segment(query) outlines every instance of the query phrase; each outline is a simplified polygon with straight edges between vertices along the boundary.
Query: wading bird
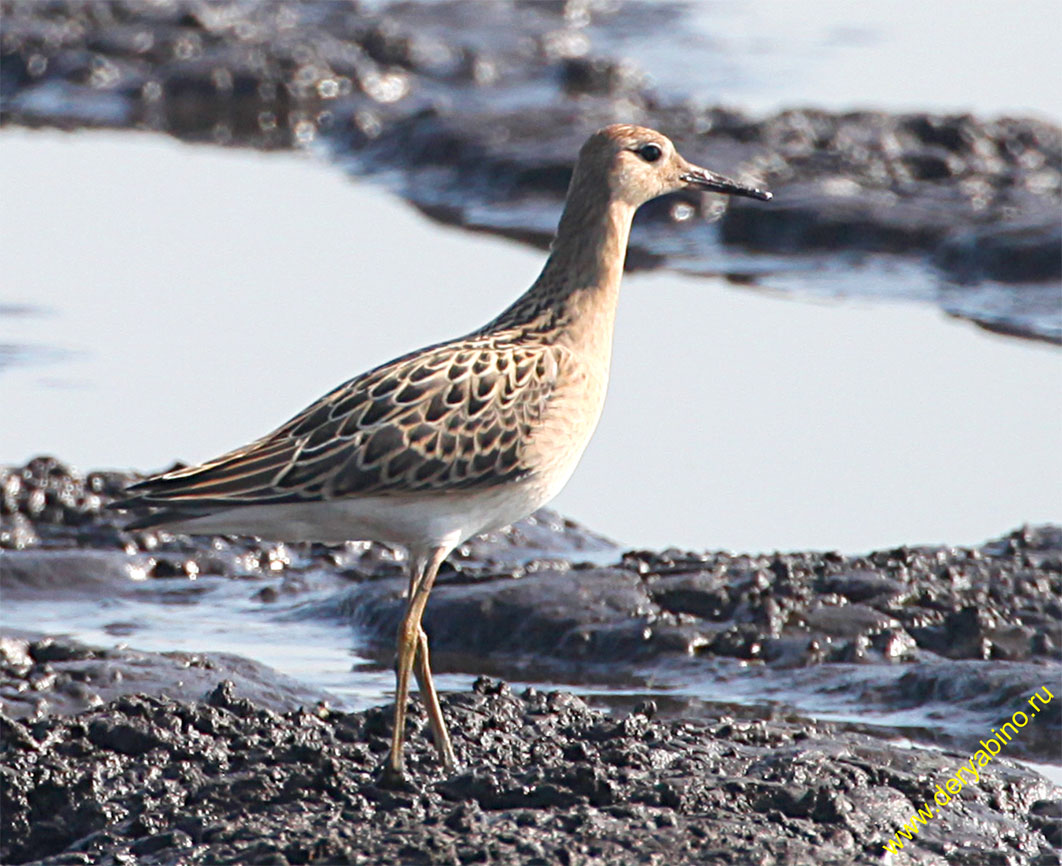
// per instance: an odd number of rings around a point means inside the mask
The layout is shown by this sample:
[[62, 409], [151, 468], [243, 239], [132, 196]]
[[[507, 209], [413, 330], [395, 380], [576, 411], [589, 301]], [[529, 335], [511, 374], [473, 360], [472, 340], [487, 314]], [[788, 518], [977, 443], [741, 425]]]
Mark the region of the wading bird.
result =
[[410, 553], [407, 606], [397, 635], [396, 692], [392, 745], [381, 775], [386, 784], [403, 780], [403, 742], [410, 676], [416, 675], [428, 712], [434, 743], [448, 771], [457, 764], [430, 672], [428, 640], [420, 622], [439, 566], [452, 550], [470, 537], [520, 520], [552, 499], [569, 479], [599, 420], [608, 381], [614, 320], [632, 218], [640, 205], [663, 194], [691, 189], [770, 200], [771, 194], [687, 163], [664, 134], [636, 125], [611, 125], [593, 134], [581, 148], [548, 262], [530, 289], [492, 321], [467, 335], [415, 351], [343, 383], [270, 434], [206, 463], [155, 476], [133, 485], [119, 507], [153, 509], [129, 528], [160, 526], [186, 533], [248, 535], [290, 542], [368, 540], [403, 546]]

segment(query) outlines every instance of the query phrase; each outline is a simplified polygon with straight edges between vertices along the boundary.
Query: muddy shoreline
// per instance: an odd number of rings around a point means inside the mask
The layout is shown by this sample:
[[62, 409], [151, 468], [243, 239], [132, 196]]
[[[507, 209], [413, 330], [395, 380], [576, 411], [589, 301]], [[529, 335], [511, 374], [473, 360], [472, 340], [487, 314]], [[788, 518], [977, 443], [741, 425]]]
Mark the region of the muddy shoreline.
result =
[[[0, 575], [6, 610], [0, 653], [4, 775], [3, 862], [119, 863], [131, 855], [153, 862], [554, 862], [562, 849], [573, 862], [781, 862], [878, 862], [888, 840], [951, 768], [968, 760], [980, 740], [1044, 686], [1061, 696], [1062, 529], [1024, 528], [978, 548], [902, 548], [855, 557], [829, 553], [755, 554], [628, 551], [548, 512], [460, 549], [441, 576], [426, 617], [437, 668], [542, 682], [584, 682], [618, 692], [605, 716], [578, 697], [543, 686], [518, 696], [491, 680], [445, 697], [467, 771], [447, 779], [438, 773], [418, 709], [414, 720], [414, 791], [380, 792], [372, 776], [388, 732], [388, 707], [345, 713], [326, 692], [248, 659], [213, 653], [145, 653], [136, 650], [137, 623], [129, 623], [116, 648], [21, 631], [20, 613], [51, 599], [92, 604], [135, 591], [188, 617], [210, 603], [217, 586], [234, 587], [264, 617], [277, 610], [276, 641], [299, 619], [339, 622], [385, 667], [401, 597], [401, 554], [372, 545], [290, 547], [247, 540], [123, 531], [120, 516], [104, 508], [134, 476], [115, 472], [78, 473], [51, 458], [0, 471], [3, 523]], [[1014, 738], [983, 782], [956, 798], [911, 846], [913, 862], [986, 863], [1008, 858], [1056, 864], [1062, 791], [1011, 758], [1061, 764], [1062, 702], [1054, 701]], [[689, 699], [688, 686], [698, 681], [716, 700]], [[820, 713], [848, 719], [828, 724], [814, 719]], [[905, 737], [942, 748], [911, 748]]]
[[680, 6], [539, 4], [404, 3], [364, 12], [352, 4], [313, 2], [287, 7], [249, 3], [95, 4], [69, 6], [7, 1], [2, 44], [0, 123], [33, 127], [134, 129], [165, 133], [187, 141], [268, 149], [315, 148], [350, 172], [376, 177], [436, 220], [546, 245], [551, 237], [578, 146], [591, 130], [620, 118], [666, 130], [684, 153], [709, 155], [713, 167], [771, 187], [776, 197], [770, 209], [734, 204], [723, 213], [718, 197], [694, 195], [664, 199], [644, 208], [635, 225], [628, 262], [631, 268], [672, 267], [691, 273], [722, 274], [741, 286], [762, 281], [799, 289], [803, 272], [831, 281], [837, 294], [859, 294], [896, 255], [925, 265], [919, 296], [993, 331], [1062, 342], [1058, 289], [1062, 274], [1062, 130], [1041, 120], [924, 113], [832, 112], [796, 108], [763, 118], [658, 94], [628, 61], [607, 52], [630, 28], [658, 26], [661, 13], [683, 26]]
[[[387, 745], [388, 707], [350, 715], [320, 707], [277, 713], [244, 698], [223, 682], [198, 703], [131, 696], [72, 718], [51, 716], [29, 726], [4, 718], [3, 860], [8, 863], [325, 863], [694, 863], [773, 862], [781, 864], [882, 862], [883, 844], [961, 760], [957, 755], [890, 748], [874, 738], [837, 732], [829, 726], [720, 719], [712, 724], [655, 721], [651, 703], [619, 719], [602, 716], [568, 693], [527, 691], [517, 698], [501, 683], [483, 679], [472, 692], [444, 697], [463, 771], [441, 778], [426, 743], [423, 713], [414, 709], [410, 762], [414, 782], [407, 791], [382, 790], [375, 782], [376, 766]], [[1030, 771], [997, 757], [991, 775], [952, 800], [903, 852], [915, 863], [985, 864], [1004, 860], [1058, 864], [1060, 791]]]
[[[375, 783], [393, 717], [378, 683], [390, 665], [404, 586], [402, 552], [371, 544], [297, 545], [124, 530], [124, 517], [106, 509], [136, 473], [78, 470], [47, 457], [0, 471], [0, 862], [53, 864], [302, 863], [879, 863], [919, 807], [934, 814], [902, 848], [910, 863], [1062, 864], [1062, 790], [1021, 762], [1062, 767], [1062, 526], [998, 527], [1000, 536], [973, 547], [903, 547], [866, 553], [628, 550], [548, 510], [462, 547], [443, 568], [424, 619], [445, 691], [443, 699], [462, 769], [443, 776], [416, 700], [409, 724], [410, 789], [388, 792]], [[589, 130], [621, 118], [663, 128], [688, 155], [775, 191], [772, 209], [722, 208], [711, 196], [672, 197], [642, 209], [627, 265], [724, 276], [734, 284], [799, 290], [808, 272], [838, 295], [898, 291], [906, 279], [867, 280], [901, 259], [916, 278], [912, 296], [999, 333], [1062, 343], [1062, 131], [1030, 118], [794, 109], [763, 117], [655, 91], [616, 48], [631, 28], [685, 25], [678, 4], [410, 2], [366, 9], [355, 3], [160, 2], [46, 3], [0, 0], [0, 126], [134, 130], [215, 146], [312, 151], [352, 174], [382, 182], [434, 220], [547, 245], [579, 145]], [[1041, 688], [1054, 694], [974, 781], [941, 806], [933, 793]], [[280, 669], [309, 633], [332, 644], [333, 680], [318, 679], [311, 663]], [[351, 704], [332, 687], [376, 676], [372, 701]], [[228, 632], [246, 634], [242, 653], [207, 651]]]

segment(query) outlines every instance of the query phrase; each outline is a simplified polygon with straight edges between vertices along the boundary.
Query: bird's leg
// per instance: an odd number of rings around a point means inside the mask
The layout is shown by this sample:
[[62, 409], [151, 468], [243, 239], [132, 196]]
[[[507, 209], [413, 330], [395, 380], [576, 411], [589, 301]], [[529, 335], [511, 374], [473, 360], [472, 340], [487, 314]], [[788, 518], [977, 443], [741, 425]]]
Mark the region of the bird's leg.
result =
[[417, 662], [415, 670], [420, 691], [424, 697], [431, 726], [434, 744], [443, 761], [446, 772], [453, 772], [456, 768], [456, 761], [451, 742], [431, 674], [428, 647], [428, 637], [421, 627], [418, 633], [418, 645]]
[[395, 668], [396, 678], [396, 692], [393, 731], [390, 753], [381, 773], [381, 782], [388, 786], [400, 786], [404, 781], [404, 769], [402, 752], [409, 686], [409, 667], [407, 660], [411, 661], [416, 651], [416, 635], [414, 631], [411, 641], [407, 625], [411, 616], [418, 588], [424, 578], [428, 561], [419, 557], [410, 556], [410, 580], [405, 614], [398, 630]]
[[396, 672], [396, 695], [394, 725], [391, 748], [381, 776], [381, 783], [400, 786], [404, 781], [404, 770], [402, 750], [409, 690], [409, 680], [418, 650], [418, 642], [424, 608], [440, 564], [448, 553], [447, 549], [437, 548], [425, 556], [411, 557], [411, 573], [409, 595], [406, 611], [398, 630]]

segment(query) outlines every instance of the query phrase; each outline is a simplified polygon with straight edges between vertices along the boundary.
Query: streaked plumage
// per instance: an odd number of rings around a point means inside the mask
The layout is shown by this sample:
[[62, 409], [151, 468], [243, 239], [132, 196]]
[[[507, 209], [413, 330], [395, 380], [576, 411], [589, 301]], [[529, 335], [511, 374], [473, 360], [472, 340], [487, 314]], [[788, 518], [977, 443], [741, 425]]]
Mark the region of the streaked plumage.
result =
[[529, 441], [549, 411], [551, 394], [564, 376], [565, 351], [549, 344], [521, 345], [509, 334], [469, 337], [413, 353], [346, 382], [264, 438], [201, 465], [167, 473], [134, 486], [144, 503], [187, 504], [207, 510], [250, 504], [279, 504], [373, 494], [439, 493], [481, 489], [525, 478], [536, 469], [529, 457]]
[[614, 317], [631, 220], [639, 204], [666, 192], [692, 187], [767, 199], [769, 195], [687, 164], [663, 135], [638, 126], [616, 125], [597, 132], [582, 148], [550, 258], [535, 285], [501, 315], [470, 335], [410, 353], [342, 384], [267, 436], [205, 463], [155, 476], [131, 487], [122, 507], [154, 510], [130, 526], [162, 525], [187, 532], [247, 534], [292, 541], [369, 539], [407, 546], [411, 560], [409, 604], [400, 630], [395, 735], [385, 774], [391, 782], [402, 778], [401, 746], [408, 678], [416, 661], [437, 747], [449, 769], [455, 761], [432, 684], [421, 617], [438, 566], [453, 548], [472, 535], [516, 521], [550, 500], [568, 480], [598, 421], [607, 388]]

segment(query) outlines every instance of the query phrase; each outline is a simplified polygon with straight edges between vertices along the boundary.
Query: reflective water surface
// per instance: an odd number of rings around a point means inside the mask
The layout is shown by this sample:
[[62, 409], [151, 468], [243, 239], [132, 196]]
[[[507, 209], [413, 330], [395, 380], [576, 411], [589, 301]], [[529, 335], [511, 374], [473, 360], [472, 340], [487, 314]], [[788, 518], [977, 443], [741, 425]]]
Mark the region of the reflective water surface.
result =
[[[200, 460], [264, 432], [336, 382], [408, 348], [472, 328], [497, 311], [534, 278], [543, 256], [516, 244], [434, 226], [377, 188], [352, 183], [335, 169], [295, 155], [266, 156], [185, 146], [154, 137], [113, 134], [59, 135], [8, 130], [0, 135], [0, 253], [4, 262], [0, 344], [26, 347], [0, 369], [6, 411], [0, 429], [0, 459], [12, 464], [49, 451], [86, 469], [103, 466], [161, 467], [176, 459]], [[631, 546], [756, 549], [825, 547], [855, 550], [913, 542], [980, 542], [1023, 521], [1059, 519], [1059, 352], [1049, 346], [991, 336], [928, 308], [886, 303], [793, 302], [713, 280], [661, 273], [629, 277], [620, 309], [610, 401], [597, 438], [557, 507]], [[332, 693], [343, 707], [365, 707], [388, 699], [394, 682], [390, 668], [367, 653], [348, 624], [302, 615], [313, 594], [288, 607], [258, 604], [253, 583], [209, 578], [164, 588], [151, 580], [118, 597], [40, 600], [5, 605], [5, 622], [109, 645], [125, 640], [141, 650], [235, 651]], [[928, 742], [976, 733], [990, 719], [942, 708], [873, 715], [858, 704], [859, 690], [883, 687], [906, 666], [776, 672], [735, 665], [689, 666], [620, 684], [538, 682], [575, 688], [600, 705], [619, 707], [651, 695], [666, 713], [805, 714]], [[468, 689], [473, 676], [443, 673], [442, 689]], [[904, 271], [898, 268], [892, 289], [902, 294]]]
[[[293, 155], [263, 155], [184, 146], [150, 136], [87, 133], [70, 136], [9, 130], [0, 135], [0, 229], [5, 278], [0, 302], [22, 314], [0, 316], [0, 344], [34, 347], [0, 372], [7, 413], [0, 430], [0, 459], [12, 464], [48, 452], [81, 467], [159, 468], [176, 460], [201, 460], [263, 434], [338, 382], [410, 348], [473, 329], [510, 302], [536, 275], [544, 255], [508, 241], [436, 227], [377, 189], [349, 181], [336, 170]], [[764, 549], [836, 548], [850, 552], [905, 543], [978, 543], [1024, 522], [1057, 521], [1062, 488], [1060, 354], [1049, 346], [995, 337], [929, 309], [885, 303], [780, 302], [767, 291], [737, 288], [715, 280], [657, 272], [629, 276], [621, 303], [609, 400], [597, 436], [557, 508], [629, 546]], [[890, 276], [901, 293], [906, 275], [901, 267]]]
[[[0, 462], [15, 463], [49, 452], [81, 467], [159, 468], [177, 459], [200, 460], [264, 433], [339, 381], [410, 348], [469, 330], [496, 313], [534, 279], [544, 256], [519, 244], [433, 225], [385, 192], [308, 158], [191, 147], [139, 134], [56, 133], [0, 131], [0, 394]], [[1059, 521], [1062, 496], [1060, 354], [1050, 346], [1000, 338], [903, 299], [931, 300], [937, 288], [910, 262], [881, 259], [870, 269], [804, 267], [755, 285], [668, 273], [634, 274], [624, 284], [609, 401], [598, 434], [557, 508], [629, 546], [752, 549], [834, 548], [849, 551], [916, 543], [979, 543], [1024, 522]], [[869, 4], [694, 0], [687, 27], [632, 31], [594, 49], [634, 58], [663, 92], [764, 113], [798, 105], [1062, 116], [1057, 40], [1062, 8], [1048, 0]], [[333, 693], [341, 705], [361, 708], [389, 698], [393, 674], [366, 651], [349, 625], [303, 614], [317, 599], [312, 592], [287, 606], [258, 603], [255, 582], [209, 579], [141, 583], [114, 597], [7, 601], [4, 622], [107, 645], [126, 640], [142, 650], [235, 651]], [[622, 708], [651, 694], [665, 713], [806, 714], [905, 735], [920, 743], [989, 723], [942, 707], [869, 716], [857, 695], [906, 672], [902, 665], [773, 672], [725, 665], [677, 668], [623, 685], [570, 684], [599, 703]], [[472, 676], [443, 673], [443, 689], [468, 689]], [[959, 311], [977, 299], [958, 295], [942, 306]], [[777, 294], [794, 290], [807, 301], [782, 300]], [[1061, 782], [1058, 767], [1032, 765]], [[90, 115], [111, 103], [81, 106]]]

